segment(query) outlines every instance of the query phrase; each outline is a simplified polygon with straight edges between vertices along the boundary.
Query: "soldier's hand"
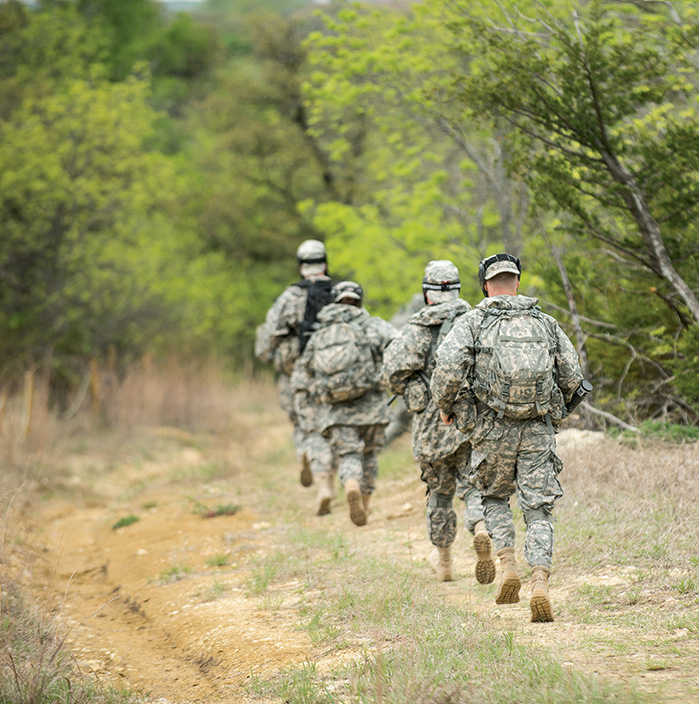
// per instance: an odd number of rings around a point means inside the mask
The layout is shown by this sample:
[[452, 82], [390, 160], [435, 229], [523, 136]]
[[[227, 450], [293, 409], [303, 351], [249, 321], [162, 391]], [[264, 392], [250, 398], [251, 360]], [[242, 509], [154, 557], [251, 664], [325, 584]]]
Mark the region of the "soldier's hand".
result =
[[452, 425], [454, 421], [454, 414], [448, 415], [447, 416], [444, 412], [440, 411], [440, 416], [443, 422], [447, 425]]

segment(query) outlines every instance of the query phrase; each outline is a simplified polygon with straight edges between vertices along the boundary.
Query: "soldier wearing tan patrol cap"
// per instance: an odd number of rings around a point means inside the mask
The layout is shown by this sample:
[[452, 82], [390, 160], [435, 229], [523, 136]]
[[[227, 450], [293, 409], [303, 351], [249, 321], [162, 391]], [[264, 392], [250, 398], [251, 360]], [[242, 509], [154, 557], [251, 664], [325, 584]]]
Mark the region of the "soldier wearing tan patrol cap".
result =
[[485, 512], [485, 522], [500, 561], [501, 573], [496, 595], [496, 604], [518, 603], [521, 584], [515, 557], [515, 528], [509, 502], [512, 494], [516, 494], [526, 525], [524, 556], [532, 569], [532, 589], [530, 601], [532, 621], [553, 621], [553, 611], [548, 588], [554, 541], [552, 514], [555, 502], [563, 493], [558, 478], [562, 465], [556, 453], [555, 429], [566, 414], [565, 404], [571, 400], [583, 377], [575, 349], [554, 318], [540, 311], [537, 299], [517, 294], [521, 275], [521, 260], [505, 252], [480, 261], [478, 276], [485, 298], [471, 311], [460, 317], [437, 351], [430, 391], [445, 423], [455, 422], [470, 433], [471, 445], [470, 480], [482, 493]]

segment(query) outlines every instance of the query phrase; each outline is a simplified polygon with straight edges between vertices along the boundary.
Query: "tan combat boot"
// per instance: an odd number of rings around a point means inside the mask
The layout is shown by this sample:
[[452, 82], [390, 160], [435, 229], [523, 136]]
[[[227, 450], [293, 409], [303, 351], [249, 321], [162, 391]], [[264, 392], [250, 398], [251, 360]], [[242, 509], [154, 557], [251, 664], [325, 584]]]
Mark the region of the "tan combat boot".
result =
[[301, 456], [301, 465], [300, 480], [301, 484], [305, 487], [310, 487], [313, 483], [313, 477], [310, 462], [305, 451]]
[[438, 547], [434, 547], [429, 557], [429, 563], [432, 569], [440, 581], [453, 581], [451, 546], [444, 548]]
[[521, 582], [518, 574], [514, 552], [514, 548], [503, 548], [497, 552], [500, 562], [502, 572], [495, 600], [497, 604], [510, 604], [519, 602], [519, 591], [521, 586]]
[[353, 523], [358, 526], [365, 526], [367, 517], [363, 502], [358, 480], [354, 479], [349, 479], [344, 486], [349, 507], [350, 517]]
[[481, 584], [490, 584], [495, 580], [496, 569], [491, 550], [492, 546], [490, 538], [485, 526], [485, 522], [481, 520], [474, 526], [474, 533], [473, 546], [477, 555], [477, 561], [475, 567], [475, 574], [477, 581]]
[[547, 568], [535, 565], [532, 569], [532, 589], [530, 603], [532, 617], [531, 622], [554, 622], [552, 605], [549, 597], [548, 580], [550, 572]]
[[317, 492], [316, 507], [316, 515], [321, 516], [329, 514], [331, 510], [332, 493], [330, 487], [328, 473], [318, 473], [314, 478], [318, 488]]

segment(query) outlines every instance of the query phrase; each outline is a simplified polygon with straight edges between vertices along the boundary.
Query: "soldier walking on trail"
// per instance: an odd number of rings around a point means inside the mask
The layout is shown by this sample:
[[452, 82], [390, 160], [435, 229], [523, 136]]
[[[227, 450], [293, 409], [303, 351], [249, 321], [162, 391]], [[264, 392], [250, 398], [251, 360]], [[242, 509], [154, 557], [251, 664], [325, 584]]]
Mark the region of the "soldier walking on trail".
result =
[[255, 354], [261, 361], [273, 363], [278, 381], [280, 404], [288, 414], [293, 426], [292, 436], [298, 461], [300, 465], [300, 481], [304, 487], [312, 486], [313, 481], [313, 466], [318, 471], [329, 471], [331, 460], [329, 444], [319, 433], [307, 432], [302, 429], [294, 403], [291, 377], [296, 362], [316, 325], [316, 317], [319, 310], [332, 300], [332, 281], [328, 275], [327, 256], [324, 244], [318, 240], [310, 239], [301, 242], [296, 254], [301, 280], [287, 287], [275, 301], [267, 313], [265, 320], [256, 330]]
[[[382, 449], [384, 450], [395, 440], [412, 429], [412, 415], [406, 407], [402, 395], [397, 396], [391, 406], [392, 419], [386, 429], [386, 442]], [[425, 306], [424, 295], [416, 293], [407, 304], [403, 305], [391, 318], [389, 322], [399, 331], [407, 324], [411, 317]]]
[[[318, 315], [319, 328], [311, 337], [294, 373], [294, 387], [298, 395], [318, 404], [314, 428], [330, 441], [333, 462], [345, 491], [351, 520], [358, 527], [366, 524], [370, 498], [375, 488], [378, 471], [377, 451], [384, 443], [386, 426], [390, 419], [385, 395], [380, 385], [380, 372], [384, 350], [397, 332], [386, 320], [371, 316], [362, 306], [363, 288], [355, 282], [345, 281], [337, 284], [334, 290], [334, 302], [326, 306]], [[318, 489], [316, 513], [322, 516], [330, 511], [331, 498], [324, 477], [315, 476]]]
[[531, 615], [534, 622], [553, 621], [553, 611], [548, 588], [554, 541], [552, 514], [555, 502], [563, 493], [558, 478], [563, 465], [556, 453], [555, 431], [566, 413], [565, 404], [571, 400], [582, 380], [582, 374], [575, 349], [554, 318], [541, 312], [537, 299], [518, 295], [521, 266], [519, 259], [509, 254], [497, 254], [480, 262], [478, 276], [485, 298], [472, 310], [459, 318], [437, 351], [435, 369], [431, 382], [432, 395], [445, 423], [455, 422], [463, 429], [472, 428], [471, 481], [482, 493], [485, 511], [485, 522], [500, 561], [501, 572], [495, 599], [497, 604], [518, 603], [521, 584], [514, 553], [516, 533], [509, 499], [515, 492], [526, 524], [524, 555], [532, 570]]
[[451, 548], [456, 536], [457, 515], [452, 505], [456, 491], [466, 501], [465, 518], [468, 529], [473, 535], [477, 558], [475, 569], [476, 579], [483, 584], [491, 583], [495, 576], [495, 565], [491, 552], [491, 542], [485, 527], [483, 506], [480, 493], [468, 480], [471, 449], [469, 438], [455, 427], [444, 424], [429, 392], [429, 385], [435, 362], [435, 353], [440, 343], [459, 317], [471, 309], [470, 305], [459, 297], [461, 284], [457, 267], [448, 259], [428, 262], [423, 280], [423, 293], [426, 306], [412, 316], [385, 351], [383, 374], [390, 391], [402, 395], [406, 406], [413, 415], [412, 451], [421, 471], [421, 478], [427, 485], [427, 523], [429, 538], [434, 547], [428, 561], [440, 581], [453, 581]]

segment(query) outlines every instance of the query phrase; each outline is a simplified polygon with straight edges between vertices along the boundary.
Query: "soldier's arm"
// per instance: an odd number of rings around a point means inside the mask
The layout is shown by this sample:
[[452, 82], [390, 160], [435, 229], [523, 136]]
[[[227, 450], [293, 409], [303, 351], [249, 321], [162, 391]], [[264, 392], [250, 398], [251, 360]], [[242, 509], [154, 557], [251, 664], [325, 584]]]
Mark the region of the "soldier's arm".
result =
[[564, 396], [566, 403], [570, 401], [574, 392], [578, 387], [583, 378], [578, 356], [577, 352], [570, 340], [557, 323], [556, 325], [556, 362], [558, 377], [558, 384]]
[[280, 337], [284, 337], [295, 331], [300, 323], [305, 307], [305, 294], [303, 290], [295, 286], [290, 286], [281, 294], [270, 311], [270, 323], [276, 336]]
[[430, 346], [431, 336], [427, 328], [408, 323], [398, 334], [384, 351], [383, 377], [386, 384], [393, 393], [402, 394], [406, 384], [418, 371], [423, 370]]
[[432, 377], [430, 387], [433, 400], [445, 418], [450, 418], [453, 413], [453, 405], [460, 390], [474, 361], [473, 336], [468, 320], [470, 314], [467, 313], [458, 320], [439, 347], [435, 356], [436, 364]]

